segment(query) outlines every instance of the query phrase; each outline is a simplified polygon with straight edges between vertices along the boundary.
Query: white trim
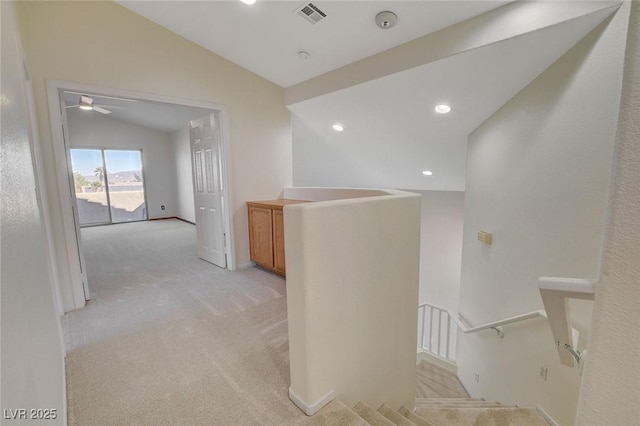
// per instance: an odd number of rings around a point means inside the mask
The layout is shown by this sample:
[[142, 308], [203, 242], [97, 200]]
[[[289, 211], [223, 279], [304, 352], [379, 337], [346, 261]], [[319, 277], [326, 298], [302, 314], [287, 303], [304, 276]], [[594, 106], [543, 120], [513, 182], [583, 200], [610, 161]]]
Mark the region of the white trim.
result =
[[567, 278], [563, 277], [540, 277], [538, 280], [538, 285], [541, 290], [550, 290], [571, 293], [575, 293], [594, 294], [596, 289], [597, 283], [596, 279]]
[[86, 92], [99, 95], [128, 98], [132, 99], [202, 108], [220, 112], [222, 131], [223, 166], [222, 174], [224, 183], [223, 196], [225, 201], [224, 210], [224, 231], [227, 236], [227, 266], [231, 271], [236, 269], [235, 247], [233, 229], [232, 208], [231, 204], [232, 200], [230, 188], [231, 153], [228, 128], [229, 124], [228, 110], [224, 105], [121, 89], [72, 82], [53, 80], [46, 80], [49, 112], [58, 187], [58, 194], [60, 203], [64, 237], [67, 250], [66, 257], [71, 275], [71, 281], [74, 309], [82, 308], [85, 304], [81, 270], [73, 212], [72, 196], [67, 188], [71, 188], [70, 177], [68, 173], [67, 154], [62, 132], [63, 120], [59, 112], [60, 106], [60, 91], [68, 90], [78, 92]]
[[454, 362], [445, 358], [436, 355], [424, 349], [419, 349], [417, 353], [417, 361], [425, 361], [435, 365], [440, 368], [444, 369], [453, 374], [457, 375], [457, 364]]
[[84, 292], [81, 260], [78, 245], [77, 230], [74, 218], [75, 213], [73, 208], [74, 204], [70, 188], [69, 164], [67, 158], [67, 149], [65, 142], [63, 126], [64, 122], [61, 110], [59, 88], [54, 82], [47, 82], [47, 91], [49, 114], [52, 136], [52, 140], [60, 206], [60, 212], [63, 223], [64, 240], [67, 254], [62, 258], [66, 259], [70, 274], [71, 293], [73, 297], [71, 310], [83, 308], [86, 303]]
[[557, 277], [539, 277], [538, 282], [539, 291], [546, 311], [549, 318], [549, 324], [556, 346], [561, 363], [566, 366], [571, 367], [580, 362], [580, 357], [576, 346], [571, 319], [570, 308], [566, 300], [570, 298], [588, 300], [594, 300], [597, 279], [584, 279]]
[[224, 212], [224, 223], [226, 239], [225, 240], [227, 260], [227, 268], [232, 271], [236, 270], [235, 241], [233, 237], [234, 221], [230, 205], [232, 201], [231, 178], [231, 160], [230, 155], [231, 151], [229, 131], [230, 123], [228, 108], [224, 107], [218, 111], [220, 112], [218, 117], [221, 128], [221, 134], [222, 142], [221, 146], [222, 154], [222, 172]]
[[247, 262], [249, 263], [240, 264], [242, 265], [237, 265], [237, 268], [238, 270], [247, 269], [254, 266], [254, 263], [252, 262]]
[[321, 398], [313, 404], [309, 404], [305, 402], [293, 392], [290, 386], [289, 391], [289, 397], [291, 401], [307, 415], [310, 416], [314, 414], [334, 399], [335, 399], [335, 394], [334, 390], [329, 391], [325, 396]]
[[558, 424], [542, 407], [538, 405], [536, 408], [537, 412], [552, 426], [558, 426]]

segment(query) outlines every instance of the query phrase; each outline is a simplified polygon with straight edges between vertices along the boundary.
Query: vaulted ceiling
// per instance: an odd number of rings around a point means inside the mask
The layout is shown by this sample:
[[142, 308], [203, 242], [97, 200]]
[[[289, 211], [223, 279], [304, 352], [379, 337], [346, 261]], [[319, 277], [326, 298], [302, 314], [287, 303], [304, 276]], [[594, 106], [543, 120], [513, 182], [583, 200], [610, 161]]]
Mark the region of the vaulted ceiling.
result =
[[[260, 0], [252, 6], [232, 1], [118, 1], [121, 5], [238, 64], [285, 88], [288, 107], [294, 115], [294, 184], [301, 185], [383, 187], [428, 190], [464, 190], [467, 135], [616, 10], [614, 2], [591, 2], [417, 1], [313, 1], [327, 16], [313, 25], [295, 13], [304, 2]], [[378, 29], [374, 17], [382, 10], [392, 10], [398, 17], [396, 26], [387, 30]], [[445, 116], [434, 113], [433, 106], [442, 102], [450, 104], [454, 110]], [[338, 121], [344, 125], [345, 131], [337, 134], [330, 127]], [[302, 49], [311, 56], [302, 60], [297, 53]], [[433, 170], [433, 175], [427, 178], [420, 171]]]
[[[327, 16], [313, 25], [294, 12], [309, 1], [288, 1], [258, 0], [252, 7], [235, 0], [230, 1], [117, 1], [123, 6], [230, 60], [283, 87], [290, 86], [462, 21], [508, 3], [504, 1], [346, 1], [325, 0], [311, 1]], [[397, 25], [390, 30], [379, 30], [374, 20], [375, 14], [386, 10], [394, 11], [398, 17]], [[299, 58], [297, 54], [301, 49], [312, 55], [306, 61]]]

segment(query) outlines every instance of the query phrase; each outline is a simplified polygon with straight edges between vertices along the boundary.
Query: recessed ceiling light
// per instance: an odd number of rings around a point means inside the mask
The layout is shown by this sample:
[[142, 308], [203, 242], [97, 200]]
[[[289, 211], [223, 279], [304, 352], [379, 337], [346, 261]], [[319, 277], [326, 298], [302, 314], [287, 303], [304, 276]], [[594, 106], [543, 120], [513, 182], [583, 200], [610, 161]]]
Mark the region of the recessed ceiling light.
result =
[[335, 131], [340, 132], [344, 130], [344, 128], [341, 124], [337, 123], [332, 126], [332, 127]]
[[423, 175], [428, 176], [430, 176], [434, 174], [430, 171], [426, 170], [422, 172]]
[[440, 104], [435, 107], [435, 111], [438, 113], [442, 114], [446, 114], [450, 112], [451, 111], [451, 107], [448, 105], [444, 104]]
[[247, 5], [252, 5], [256, 3], [256, 0], [239, 0], [243, 3]]

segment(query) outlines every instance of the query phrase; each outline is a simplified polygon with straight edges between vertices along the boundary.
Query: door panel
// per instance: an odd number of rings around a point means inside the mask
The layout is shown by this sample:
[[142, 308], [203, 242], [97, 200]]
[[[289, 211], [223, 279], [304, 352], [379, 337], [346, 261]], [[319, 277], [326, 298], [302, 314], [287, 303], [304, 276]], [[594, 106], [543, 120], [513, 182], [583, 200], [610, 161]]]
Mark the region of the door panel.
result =
[[220, 134], [216, 113], [190, 122], [190, 135], [193, 166], [194, 194], [198, 256], [203, 259], [226, 269], [225, 240], [222, 209], [223, 199], [221, 180], [221, 157]]
[[257, 263], [273, 267], [273, 238], [272, 234], [273, 230], [272, 213], [271, 209], [249, 206], [249, 230], [252, 243], [250, 246], [251, 258]]

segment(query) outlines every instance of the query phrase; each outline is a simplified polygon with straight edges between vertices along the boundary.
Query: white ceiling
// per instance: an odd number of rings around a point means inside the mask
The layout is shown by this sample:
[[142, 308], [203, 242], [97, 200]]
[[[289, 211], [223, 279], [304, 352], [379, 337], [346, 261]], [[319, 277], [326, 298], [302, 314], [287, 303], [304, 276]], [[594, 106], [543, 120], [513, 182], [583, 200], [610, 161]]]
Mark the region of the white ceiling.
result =
[[[295, 104], [289, 107], [304, 124], [323, 139], [325, 146], [314, 146], [306, 154], [294, 140], [294, 181], [304, 171], [304, 178], [293, 183], [332, 186], [386, 187], [425, 190], [465, 190], [466, 136], [610, 14], [610, 10], [601, 13], [577, 12], [565, 22], [372, 81]], [[254, 6], [246, 6], [237, 0], [179, 1], [115, 1], [139, 14], [283, 87], [288, 87], [496, 8], [510, 2], [473, 0], [461, 1], [373, 1], [369, 0], [347, 1], [320, 0], [312, 2], [328, 15], [314, 26], [293, 13], [303, 1], [258, 0]], [[179, 116], [179, 111], [160, 111], [155, 104], [144, 112], [135, 105], [123, 113], [116, 111], [110, 116], [157, 128]], [[374, 16], [382, 10], [391, 10], [398, 14], [398, 25], [389, 31], [376, 28]], [[436, 115], [432, 108], [436, 102], [449, 102], [455, 110], [447, 116]], [[312, 57], [304, 62], [295, 54], [300, 48], [309, 51]], [[338, 121], [345, 125], [345, 131], [338, 135], [329, 126]], [[419, 173], [427, 168], [435, 174], [428, 178]], [[535, 13], [545, 14], [543, 7]]]
[[[326, 13], [326, 17], [314, 25], [293, 13], [304, 1], [291, 1], [259, 0], [251, 7], [237, 0], [191, 1], [129, 1], [117, 0], [119, 4], [149, 19], [251, 71], [283, 87], [287, 87], [449, 26], [508, 3], [507, 1], [357, 1], [313, 0], [312, 3]], [[397, 26], [383, 31], [376, 26], [374, 18], [377, 13], [386, 10], [392, 11], [398, 15]], [[297, 54], [300, 49], [311, 53], [311, 59], [301, 60]]]
[[[213, 111], [207, 109], [169, 104], [146, 101], [130, 100], [99, 96], [89, 93], [84, 94], [94, 99], [94, 104], [104, 105], [102, 107], [112, 112], [105, 115], [110, 118], [124, 121], [145, 127], [155, 129], [164, 132], [172, 132], [177, 130], [186, 128], [189, 121], [209, 114]], [[77, 105], [81, 95], [77, 93], [65, 92], [62, 94], [68, 108]], [[82, 111], [87, 114], [102, 114], [95, 111]]]
[[[465, 185], [467, 135], [489, 117], [607, 17], [612, 12], [607, 10], [571, 20], [559, 25], [546, 28], [456, 55], [425, 65], [288, 106], [317, 137], [312, 142], [314, 146], [298, 150], [296, 155], [298, 164], [294, 164], [294, 183], [301, 185], [373, 187], [425, 190], [464, 191]], [[447, 115], [436, 114], [433, 107], [439, 103], [447, 103], [454, 109]], [[331, 125], [337, 122], [343, 124], [345, 130], [339, 133], [332, 130]], [[421, 175], [423, 170], [433, 171], [432, 177]], [[344, 166], [343, 158], [350, 159], [348, 168]]]

